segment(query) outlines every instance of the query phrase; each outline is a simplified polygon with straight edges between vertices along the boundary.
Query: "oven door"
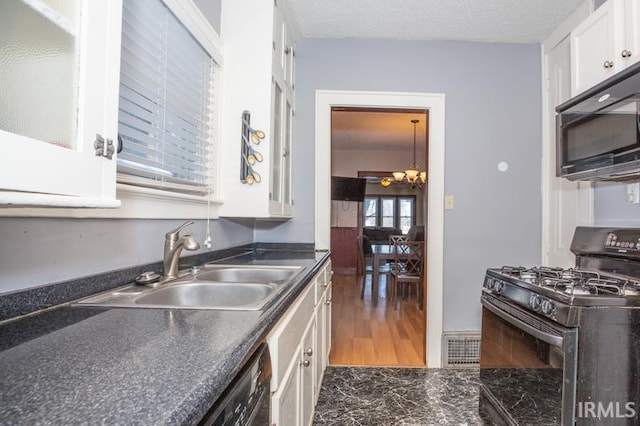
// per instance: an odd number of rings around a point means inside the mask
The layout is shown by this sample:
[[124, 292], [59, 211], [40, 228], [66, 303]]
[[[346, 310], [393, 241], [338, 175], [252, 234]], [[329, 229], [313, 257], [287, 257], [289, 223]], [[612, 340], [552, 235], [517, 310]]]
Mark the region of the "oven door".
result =
[[559, 425], [573, 425], [575, 420], [574, 412], [575, 402], [577, 352], [577, 329], [569, 329], [538, 317], [516, 306], [483, 292], [481, 300], [483, 307], [480, 370], [481, 392], [480, 409], [497, 424], [518, 425], [530, 424]]

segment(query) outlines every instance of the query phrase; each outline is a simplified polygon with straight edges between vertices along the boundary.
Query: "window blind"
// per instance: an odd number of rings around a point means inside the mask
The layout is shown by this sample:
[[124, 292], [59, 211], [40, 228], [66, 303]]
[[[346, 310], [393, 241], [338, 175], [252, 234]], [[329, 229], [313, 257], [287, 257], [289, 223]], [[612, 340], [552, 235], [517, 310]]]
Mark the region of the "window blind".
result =
[[215, 63], [212, 58], [161, 0], [124, 0], [123, 18], [119, 112], [119, 133], [124, 147], [118, 157], [118, 182], [186, 193], [206, 194], [211, 184], [210, 145], [212, 132], [211, 125]]

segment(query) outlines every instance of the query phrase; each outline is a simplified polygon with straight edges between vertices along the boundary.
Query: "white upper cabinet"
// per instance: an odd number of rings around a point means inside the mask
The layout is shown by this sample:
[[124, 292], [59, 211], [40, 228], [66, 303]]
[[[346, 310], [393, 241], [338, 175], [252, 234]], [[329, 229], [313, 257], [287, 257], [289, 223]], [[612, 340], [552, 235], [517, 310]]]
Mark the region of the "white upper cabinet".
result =
[[574, 30], [571, 35], [572, 96], [577, 95], [632, 64], [640, 60], [640, 3], [636, 0], [609, 0], [597, 9]]
[[[120, 52], [122, 1], [118, 0], [13, 0], [0, 2], [0, 126], [0, 143], [3, 149], [0, 159], [0, 206], [118, 207], [120, 203], [116, 198], [116, 172], [115, 151], [117, 147], [119, 62]], [[96, 154], [96, 140], [102, 140], [106, 147]]]
[[[294, 64], [293, 35], [283, 1], [274, 2], [259, 0], [222, 0], [221, 35], [224, 45], [224, 55], [220, 156], [226, 160], [221, 165], [220, 186], [224, 203], [220, 209], [220, 216], [274, 219], [289, 219], [292, 215], [293, 198], [292, 189], [292, 166], [294, 98], [293, 93]], [[241, 153], [242, 144], [246, 143], [241, 134], [241, 118], [244, 111], [250, 112], [251, 128], [264, 131], [265, 137], [256, 144], [255, 139], [251, 139], [251, 149], [260, 153], [263, 160], [252, 165], [252, 171], [257, 172], [260, 182], [244, 183], [240, 175], [244, 160]]]

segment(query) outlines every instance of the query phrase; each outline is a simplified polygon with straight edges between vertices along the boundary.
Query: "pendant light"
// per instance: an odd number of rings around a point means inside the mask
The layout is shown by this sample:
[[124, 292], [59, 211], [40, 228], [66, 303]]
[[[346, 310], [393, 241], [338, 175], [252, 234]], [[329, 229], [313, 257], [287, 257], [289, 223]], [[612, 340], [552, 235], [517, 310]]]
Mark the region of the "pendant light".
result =
[[394, 180], [399, 183], [406, 182], [413, 188], [421, 188], [426, 182], [426, 171], [420, 171], [416, 159], [416, 127], [419, 122], [417, 119], [412, 119], [411, 122], [413, 125], [413, 163], [409, 168], [403, 171], [397, 171], [393, 172]]

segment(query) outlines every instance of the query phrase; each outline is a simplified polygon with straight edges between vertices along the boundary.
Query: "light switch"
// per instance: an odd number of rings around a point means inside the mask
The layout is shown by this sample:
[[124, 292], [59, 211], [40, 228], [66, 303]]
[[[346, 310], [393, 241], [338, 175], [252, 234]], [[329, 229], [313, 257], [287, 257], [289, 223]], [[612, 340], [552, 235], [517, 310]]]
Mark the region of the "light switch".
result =
[[453, 210], [454, 208], [454, 196], [452, 195], [445, 195], [445, 199], [444, 197], [445, 203], [445, 210]]
[[637, 183], [633, 183], [627, 184], [627, 198], [626, 202], [629, 204], [635, 204], [640, 203], [640, 183], [636, 182]]

